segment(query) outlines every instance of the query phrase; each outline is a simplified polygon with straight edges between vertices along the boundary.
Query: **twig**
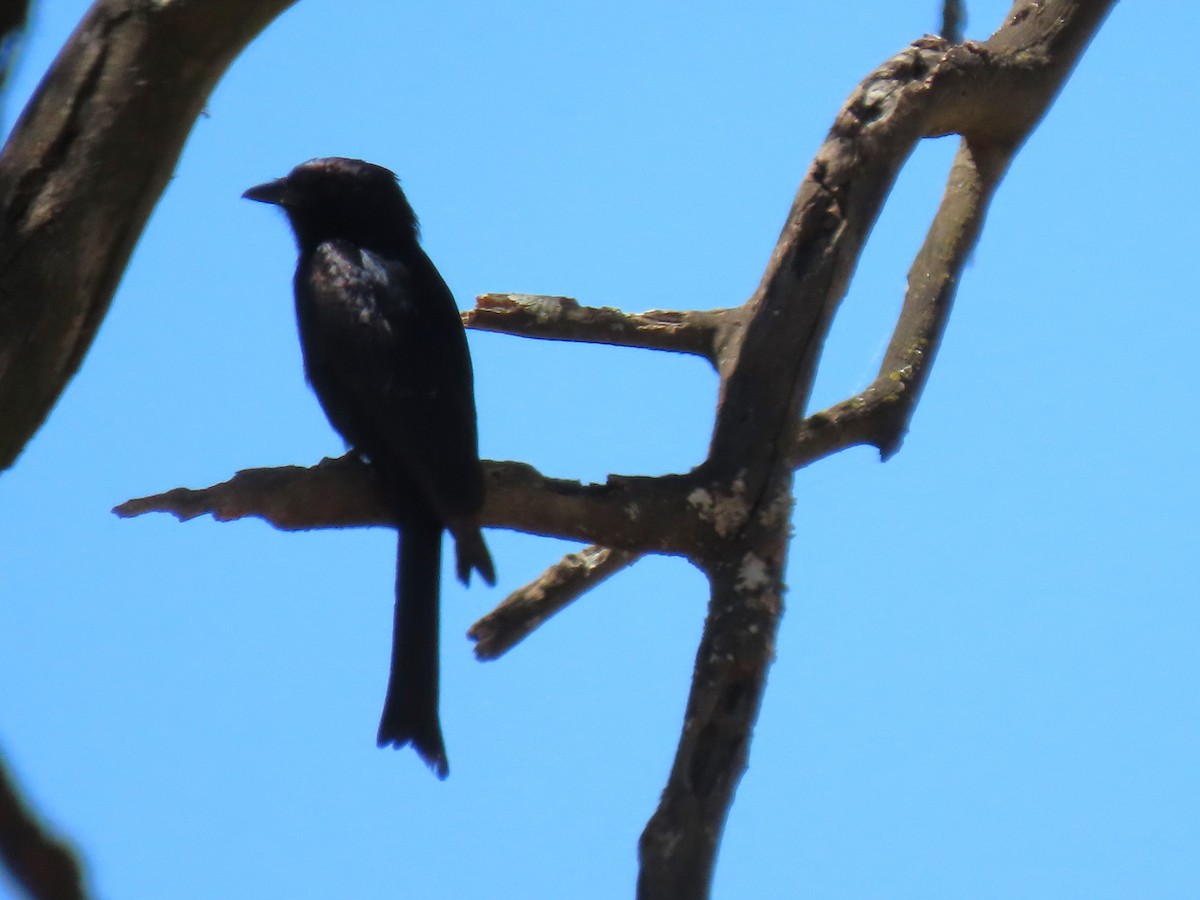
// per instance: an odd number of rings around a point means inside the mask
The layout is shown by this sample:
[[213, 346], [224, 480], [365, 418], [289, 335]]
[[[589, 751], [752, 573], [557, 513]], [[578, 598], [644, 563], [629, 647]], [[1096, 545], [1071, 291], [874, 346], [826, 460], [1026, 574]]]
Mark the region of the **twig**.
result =
[[392, 525], [395, 519], [382, 499], [378, 485], [369, 468], [354, 455], [348, 454], [337, 459], [327, 458], [312, 467], [289, 466], [240, 470], [228, 481], [202, 489], [177, 488], [158, 494], [126, 501], [112, 510], [120, 518], [130, 518], [152, 512], [167, 512], [183, 522], [202, 515], [210, 515], [219, 522], [251, 517], [261, 518], [280, 530], [298, 531], [329, 527]]
[[492, 611], [471, 626], [467, 635], [476, 642], [475, 655], [482, 660], [494, 659], [506, 653], [548, 619], [600, 583], [640, 559], [641, 554], [592, 545], [565, 557], [533, 581], [513, 592]]
[[673, 311], [653, 310], [642, 313], [627, 313], [608, 307], [584, 307], [572, 298], [509, 293], [479, 295], [475, 308], [463, 314], [464, 323], [470, 328], [532, 338], [587, 342], [694, 354], [705, 358], [715, 365], [725, 332], [739, 323], [741, 311], [737, 309], [723, 309], [707, 311]]

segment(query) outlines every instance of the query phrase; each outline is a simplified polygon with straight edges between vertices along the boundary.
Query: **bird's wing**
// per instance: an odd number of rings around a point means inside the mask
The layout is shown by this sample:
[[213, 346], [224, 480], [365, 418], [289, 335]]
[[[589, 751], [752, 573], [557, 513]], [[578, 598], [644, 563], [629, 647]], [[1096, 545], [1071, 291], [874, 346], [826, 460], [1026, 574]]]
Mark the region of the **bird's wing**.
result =
[[471, 363], [460, 317], [450, 291], [426, 255], [417, 248], [402, 260], [386, 258], [342, 241], [323, 242], [296, 274], [297, 311], [308, 377], [335, 429], [388, 473], [394, 472], [416, 485], [444, 522], [479, 512], [484, 488], [478, 456]]

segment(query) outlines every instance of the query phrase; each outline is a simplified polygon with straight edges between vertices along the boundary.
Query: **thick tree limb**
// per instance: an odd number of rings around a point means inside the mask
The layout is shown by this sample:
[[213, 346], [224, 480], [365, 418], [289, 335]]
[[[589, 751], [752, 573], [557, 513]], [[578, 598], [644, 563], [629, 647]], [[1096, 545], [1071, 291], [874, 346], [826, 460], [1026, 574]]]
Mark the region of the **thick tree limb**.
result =
[[92, 7], [62, 51], [20, 119], [0, 157], [0, 472], [9, 467], [47, 415], [89, 348], [142, 228], [174, 169], [190, 129], [220, 76], [243, 47], [293, 0], [101, 0]]
[[[781, 610], [781, 574], [787, 539], [766, 526], [756, 540], [748, 538], [756, 525], [773, 520], [785, 491], [783, 471], [802, 461], [804, 426], [798, 418], [811, 390], [817, 358], [864, 241], [901, 166], [918, 138], [958, 131], [965, 138], [942, 210], [910, 274], [909, 294], [882, 370], [907, 379], [907, 408], [877, 441], [885, 453], [894, 451], [935, 353], [963, 261], [981, 226], [987, 202], [1010, 157], [1044, 113], [1112, 4], [1095, 0], [1044, 0], [1035, 4], [1017, 3], [1005, 24], [985, 45], [950, 47], [936, 38], [919, 41], [864, 80], [844, 107], [803, 182], [759, 288], [746, 304], [751, 314], [742, 340], [718, 360], [722, 388], [709, 458], [701, 469], [719, 482], [741, 481], [754, 511], [744, 528], [721, 556], [706, 560], [713, 594], [675, 763], [669, 782], [640, 842], [639, 900], [701, 900], [707, 896], [720, 833], [746, 760], [746, 745], [755, 720]], [[869, 421], [853, 403], [840, 411], [846, 432]], [[889, 408], [880, 400], [875, 416], [887, 418]], [[937, 235], [949, 241], [947, 247], [933, 248]], [[876, 391], [881, 396], [897, 397], [894, 389]]]
[[721, 558], [705, 565], [710, 584], [710, 602], [695, 665], [683, 727], [671, 773], [657, 809], [640, 838], [638, 897], [643, 900], [707, 898], [721, 834], [739, 781], [747, 766], [751, 734], [758, 715], [782, 613], [783, 575], [786, 564], [792, 507], [789, 474], [780, 474], [771, 485], [773, 501], [765, 506], [771, 513], [760, 516], [729, 543]]
[[591, 545], [575, 553], [570, 553], [532, 582], [513, 592], [490, 613], [479, 620], [468, 631], [468, 637], [476, 641], [475, 654], [479, 660], [495, 659], [507, 652], [543, 623], [592, 588], [640, 559], [642, 554]]
[[[9, 467], [47, 416], [91, 344], [141, 230], [173, 170], [192, 125], [221, 74], [252, 37], [293, 0], [102, 0], [93, 6], [60, 53], [0, 153], [0, 472]], [[11, 875], [35, 898], [81, 898], [79, 869], [70, 852], [43, 834], [0, 772], [0, 854]], [[3, 3], [0, 31], [8, 34], [24, 19], [26, 3]], [[5, 75], [13, 43], [0, 47]]]

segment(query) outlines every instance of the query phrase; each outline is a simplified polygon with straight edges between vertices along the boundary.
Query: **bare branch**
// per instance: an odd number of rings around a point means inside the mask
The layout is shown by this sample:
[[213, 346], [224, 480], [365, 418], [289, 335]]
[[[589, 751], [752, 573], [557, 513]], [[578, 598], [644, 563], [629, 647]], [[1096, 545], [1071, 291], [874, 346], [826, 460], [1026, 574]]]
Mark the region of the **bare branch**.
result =
[[723, 309], [707, 311], [671, 311], [653, 310], [642, 313], [626, 313], [610, 307], [584, 307], [572, 298], [508, 293], [479, 295], [476, 300], [476, 307], [463, 315], [464, 323], [471, 328], [532, 338], [587, 342], [686, 353], [702, 356], [714, 364], [727, 330], [740, 324], [740, 309]]
[[395, 525], [394, 516], [384, 501], [373, 472], [353, 454], [337, 458], [327, 458], [311, 468], [292, 466], [240, 470], [228, 481], [203, 489], [176, 488], [160, 494], [128, 500], [112, 510], [120, 518], [129, 518], [151, 512], [168, 512], [183, 522], [202, 515], [211, 515], [219, 522], [257, 516], [280, 530], [298, 531], [329, 527]]
[[507, 652], [547, 620], [588, 591], [641, 558], [641, 554], [593, 545], [567, 555], [535, 580], [513, 592], [492, 611], [470, 627], [467, 636], [476, 641], [475, 656], [482, 660], [495, 659]]
[[906, 388], [901, 375], [895, 381], [878, 380], [859, 394], [806, 418], [797, 429], [796, 442], [787, 464], [795, 468], [801, 468], [850, 447], [865, 444], [875, 446], [886, 460], [895, 442], [897, 433], [903, 431], [902, 421], [907, 421], [906, 413], [911, 413], [911, 403], [904, 409], [899, 408]]
[[213, 87], [234, 57], [263, 27], [295, 0], [99, 0], [81, 22], [22, 116], [0, 156], [0, 472], [9, 467], [48, 414], [90, 346], [139, 235], [174, 168], [188, 134]]
[[951, 168], [943, 200], [908, 275], [908, 288], [899, 318], [876, 381], [859, 395], [811, 416], [800, 424], [790, 464], [799, 468], [847, 447], [863, 443], [877, 446], [884, 461], [898, 451], [928, 376], [946, 326], [961, 273], [979, 237], [990, 200], [1012, 156], [1012, 146], [975, 146], [964, 138]]
[[726, 550], [719, 562], [706, 565], [711, 591], [707, 617], [697, 654], [684, 722], [672, 770], [658, 807], [643, 832], [639, 845], [638, 900], [701, 900], [708, 897], [716, 852], [737, 784], [747, 765], [751, 735], [760, 707], [782, 612], [782, 595], [791, 517], [790, 474], [774, 479], [769, 513], [759, 517]]
[[[712, 598], [676, 759], [668, 785], [640, 843], [639, 900], [700, 900], [707, 897], [716, 850], [736, 785], [745, 767], [749, 736], [755, 722], [777, 627], [787, 537], [761, 523], [791, 500], [782, 469], [852, 443], [867, 441], [894, 453], [925, 379], [963, 261], [977, 235], [988, 200], [1013, 152], [1043, 114], [1112, 3], [1089, 0], [1046, 0], [1020, 5], [989, 44], [950, 47], [940, 39], [923, 39], [876, 71], [851, 95], [805, 178], [758, 290], [747, 304], [751, 312], [742, 340], [718, 358], [723, 386], [710, 454], [701, 470], [720, 483], [743, 482], [754, 513], [720, 557], [708, 558]], [[919, 137], [960, 131], [965, 139], [942, 208], [913, 267], [908, 295], [880, 379], [863, 395], [802, 423], [795, 421], [807, 400], [826, 332], [866, 238], [899, 169]]]
[[923, 389], [942, 339], [963, 268], [979, 238], [990, 201], [1017, 148], [1011, 144], [985, 144], [964, 138], [952, 165], [942, 203], [909, 272], [907, 294], [875, 385], [889, 384], [898, 400], [887, 419], [891, 429], [877, 445], [884, 460], [898, 450]]
[[81, 900], [84, 896], [80, 867], [71, 850], [45, 832], [32, 812], [19, 797], [15, 786], [2, 766], [0, 766], [0, 859], [15, 881], [35, 900]]
[[[480, 519], [485, 526], [509, 528], [535, 534], [594, 543], [602, 534], [615, 549], [685, 555], [692, 549], [705, 546], [702, 536], [712, 534], [708, 522], [686, 513], [696, 510], [695, 490], [707, 490], [692, 474], [645, 477], [610, 476], [602, 485], [546, 477], [525, 463], [484, 461], [487, 498]], [[125, 519], [150, 512], [167, 512], [184, 521], [207, 513], [221, 522], [256, 516], [285, 531], [395, 524], [368, 466], [351, 454], [337, 459], [327, 459], [312, 468], [292, 466], [241, 470], [227, 482], [201, 489], [178, 488], [156, 495], [128, 500], [112, 511]]]
[[963, 133], [972, 147], [1018, 147], [1045, 112], [1114, 0], [1048, 0], [1034, 4], [1018, 3], [1003, 27], [986, 43], [951, 46], [939, 38], [923, 38], [886, 63], [860, 84], [842, 109], [802, 183], [760, 286], [747, 304], [752, 313], [739, 346], [730, 346], [719, 362], [724, 381], [706, 472], [715, 480], [727, 482], [744, 470], [750, 495], [759, 495], [774, 463], [790, 455], [796, 415], [806, 405], [821, 347], [864, 243], [903, 162], [921, 137]]

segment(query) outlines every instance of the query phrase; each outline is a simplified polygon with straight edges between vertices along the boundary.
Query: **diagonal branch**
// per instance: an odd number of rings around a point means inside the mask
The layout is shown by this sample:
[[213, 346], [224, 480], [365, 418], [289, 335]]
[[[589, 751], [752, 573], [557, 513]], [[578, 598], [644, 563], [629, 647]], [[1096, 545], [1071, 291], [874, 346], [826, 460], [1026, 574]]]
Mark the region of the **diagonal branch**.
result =
[[[894, 452], [927, 374], [934, 347], [919, 341], [940, 339], [962, 261], [977, 236], [988, 200], [1010, 157], [1044, 113], [1112, 4], [1095, 0], [1046, 0], [1017, 4], [1006, 23], [986, 45], [949, 46], [940, 39], [925, 38], [885, 64], [860, 85], [843, 108], [805, 178], [758, 290], [746, 304], [750, 313], [742, 341], [721, 361], [722, 387], [709, 457], [700, 469], [718, 483], [742, 483], [753, 510], [718, 558], [704, 558], [713, 592], [675, 762], [666, 790], [640, 841], [639, 900], [700, 900], [707, 896], [721, 831], [742, 772], [782, 609], [780, 587], [787, 539], [766, 526], [779, 508], [790, 509], [789, 472], [809, 454], [821, 455], [856, 435], [865, 440], [899, 394], [887, 383], [821, 417], [800, 423], [827, 330], [869, 232], [900, 167], [919, 138], [958, 131], [966, 138], [948, 198], [911, 272], [909, 297], [884, 365], [885, 380], [895, 371], [904, 383], [908, 407], [878, 440], [885, 452]], [[954, 179], [965, 172], [968, 180], [960, 191]]]
[[194, 122], [221, 74], [246, 44], [293, 0], [98, 0], [78, 26], [24, 112], [0, 156], [0, 472], [9, 467], [48, 414], [90, 346], [145, 222], [167, 183]]
[[759, 496], [773, 466], [791, 455], [799, 412], [807, 403], [815, 369], [828, 329], [868, 235], [899, 170], [920, 138], [961, 133], [975, 150], [986, 147], [1017, 149], [1045, 112], [1115, 0], [1046, 0], [1036, 3], [1017, 2], [1002, 28], [984, 44], [951, 45], [939, 38], [923, 38], [884, 64], [859, 85], [842, 108], [802, 183], [760, 285], [747, 304], [750, 314], [741, 343], [721, 367], [724, 380], [706, 471], [717, 481], [728, 482], [745, 469], [750, 496]]
[[1011, 146], [977, 145], [964, 138], [952, 165], [943, 200], [908, 275], [908, 290], [881, 368], [874, 382], [860, 394], [807, 418], [800, 424], [788, 464], [799, 468], [846, 448], [863, 443], [877, 447], [885, 460], [898, 451], [927, 379], [946, 327], [961, 273], [979, 237], [990, 201], [1014, 153]]
[[479, 660], [495, 659], [507, 652], [550, 618], [597, 585], [640, 559], [642, 554], [591, 545], [575, 553], [570, 553], [532, 582], [513, 592], [492, 611], [470, 627], [467, 636], [476, 641], [475, 654]]

